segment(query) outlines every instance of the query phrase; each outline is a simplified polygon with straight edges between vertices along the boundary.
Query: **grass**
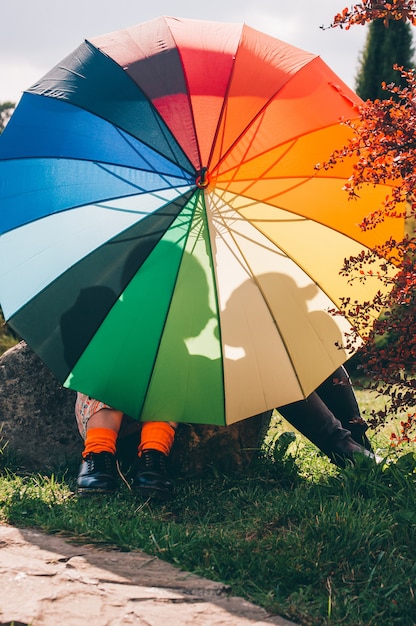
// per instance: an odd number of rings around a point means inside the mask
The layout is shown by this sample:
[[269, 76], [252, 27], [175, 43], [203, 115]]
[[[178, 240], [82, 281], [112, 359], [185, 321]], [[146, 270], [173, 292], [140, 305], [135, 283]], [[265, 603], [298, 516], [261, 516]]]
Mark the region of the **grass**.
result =
[[4, 318], [1, 308], [0, 311], [0, 355], [2, 354], [17, 343], [18, 339], [8, 327], [4, 320]]
[[[416, 622], [416, 483], [416, 456], [414, 443], [391, 452], [389, 462], [376, 465], [364, 460], [354, 467], [338, 470], [301, 436], [288, 433], [281, 420], [277, 417], [267, 439], [268, 447], [262, 457], [243, 475], [222, 475], [212, 470], [203, 480], [178, 479], [176, 499], [170, 504], [152, 505], [136, 500], [124, 484], [116, 495], [104, 499], [82, 500], [74, 496], [75, 474], [72, 469], [64, 474], [23, 476], [5, 466], [0, 474], [0, 521], [18, 526], [33, 526], [82, 541], [114, 546], [123, 551], [144, 550], [187, 570], [230, 585], [232, 592], [302, 625], [341, 624], [347, 626], [414, 626]], [[387, 433], [378, 433], [372, 443], [385, 451], [388, 445]], [[358, 392], [362, 406], [377, 401], [366, 392]]]

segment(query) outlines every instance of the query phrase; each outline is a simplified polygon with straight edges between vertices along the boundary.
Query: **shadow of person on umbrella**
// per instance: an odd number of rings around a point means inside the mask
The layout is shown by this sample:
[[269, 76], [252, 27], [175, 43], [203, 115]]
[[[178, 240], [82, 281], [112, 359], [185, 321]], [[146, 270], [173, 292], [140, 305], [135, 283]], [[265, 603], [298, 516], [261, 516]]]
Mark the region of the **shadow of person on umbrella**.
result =
[[[338, 346], [342, 344], [342, 333], [331, 314], [315, 307], [319, 306], [319, 288], [312, 283], [301, 287], [288, 275], [277, 273], [269, 273], [247, 281], [234, 291], [226, 304], [223, 320], [229, 331], [226, 336], [235, 358], [227, 358], [225, 368], [225, 386], [230, 392], [226, 399], [230, 402], [238, 402], [244, 409], [252, 403], [259, 407], [263, 401], [269, 409], [273, 406], [295, 427], [338, 465], [344, 466], [346, 459], [352, 460], [356, 452], [368, 456], [371, 446], [365, 434], [368, 427], [362, 418], [350, 379], [342, 363], [346, 359]], [[289, 394], [293, 398], [297, 388], [300, 396], [299, 379], [312, 390], [305, 399], [285, 404], [284, 399]], [[239, 396], [237, 387], [232, 381], [239, 381]]]
[[65, 360], [70, 372], [82, 353], [83, 348], [87, 345], [89, 341], [104, 318], [104, 313], [109, 311], [117, 297], [114, 291], [110, 287], [99, 285], [94, 286], [82, 287], [73, 306], [61, 316], [60, 324], [64, 355]]

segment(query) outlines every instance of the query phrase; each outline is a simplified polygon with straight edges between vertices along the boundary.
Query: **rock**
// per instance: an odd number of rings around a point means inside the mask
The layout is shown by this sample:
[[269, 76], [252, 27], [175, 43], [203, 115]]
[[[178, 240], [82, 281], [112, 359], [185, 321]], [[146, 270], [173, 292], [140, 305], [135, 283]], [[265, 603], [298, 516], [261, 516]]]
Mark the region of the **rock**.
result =
[[[259, 451], [263, 437], [271, 418], [271, 411], [229, 426], [179, 424], [175, 440], [169, 460], [170, 467], [175, 475], [187, 475], [200, 476], [213, 470], [228, 473], [247, 469], [252, 461]], [[133, 463], [140, 435], [139, 427], [136, 422], [131, 425], [127, 420], [123, 425], [118, 444], [119, 456], [127, 467]], [[125, 429], [130, 430], [127, 437]]]
[[[20, 468], [29, 471], [47, 471], [78, 463], [82, 452], [82, 441], [77, 429], [74, 414], [76, 392], [63, 388], [42, 362], [23, 341], [0, 356], [0, 448], [7, 442], [6, 450], [11, 459], [18, 459]], [[229, 426], [193, 425], [183, 424], [179, 426], [170, 461], [174, 473], [200, 475], [214, 466], [218, 470], [228, 472], [243, 469], [249, 465], [257, 451], [271, 416], [271, 411]], [[118, 444], [118, 455], [125, 465], [131, 464], [134, 459], [140, 434], [140, 424], [126, 417], [123, 422]]]
[[30, 471], [49, 470], [68, 463], [75, 457], [79, 458], [82, 451], [82, 441], [76, 428], [74, 417], [74, 407], [76, 392], [63, 388], [41, 361], [23, 341], [2, 354], [0, 359], [0, 437], [3, 445], [7, 442], [7, 454], [13, 459], [18, 461], [19, 466]]

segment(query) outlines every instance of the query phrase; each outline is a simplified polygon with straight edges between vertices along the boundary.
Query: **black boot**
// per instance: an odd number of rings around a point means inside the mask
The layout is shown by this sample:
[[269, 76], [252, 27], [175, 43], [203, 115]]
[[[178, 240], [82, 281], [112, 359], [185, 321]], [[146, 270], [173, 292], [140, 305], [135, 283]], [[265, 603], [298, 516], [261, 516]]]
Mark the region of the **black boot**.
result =
[[347, 459], [353, 463], [355, 454], [360, 454], [374, 458], [372, 453], [353, 439], [350, 431], [345, 428], [329, 409], [315, 391], [307, 399], [280, 407], [278, 410], [285, 419], [329, 457], [338, 467], [345, 467]]
[[166, 465], [167, 458], [162, 452], [150, 449], [144, 450], [138, 460], [135, 475], [133, 479], [133, 488], [138, 490], [145, 498], [153, 498], [161, 500], [168, 500], [172, 498], [174, 494], [174, 482], [169, 478]]
[[344, 428], [350, 431], [352, 439], [360, 445], [372, 452], [372, 446], [366, 434], [368, 429], [368, 425], [362, 417], [349, 375], [345, 368], [341, 366], [317, 388], [316, 392], [334, 415], [341, 423]]
[[108, 452], [102, 452], [98, 453], [89, 453], [82, 461], [77, 481], [77, 491], [80, 496], [87, 496], [97, 494], [107, 494], [112, 493], [117, 489], [118, 483], [118, 474], [115, 457], [114, 455]]

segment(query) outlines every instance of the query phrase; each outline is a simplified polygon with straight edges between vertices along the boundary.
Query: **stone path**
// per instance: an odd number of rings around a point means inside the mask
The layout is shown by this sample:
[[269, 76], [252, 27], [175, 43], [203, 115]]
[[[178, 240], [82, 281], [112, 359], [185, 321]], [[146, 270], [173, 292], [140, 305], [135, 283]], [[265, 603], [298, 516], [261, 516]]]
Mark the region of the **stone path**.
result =
[[154, 557], [138, 552], [122, 552], [69, 542], [57, 536], [47, 535], [32, 529], [20, 529], [0, 524], [0, 626], [27, 626], [119, 626], [132, 624], [147, 626], [293, 626], [294, 624], [280, 617], [268, 615], [264, 610], [240, 598], [231, 596], [226, 586], [183, 571]]

